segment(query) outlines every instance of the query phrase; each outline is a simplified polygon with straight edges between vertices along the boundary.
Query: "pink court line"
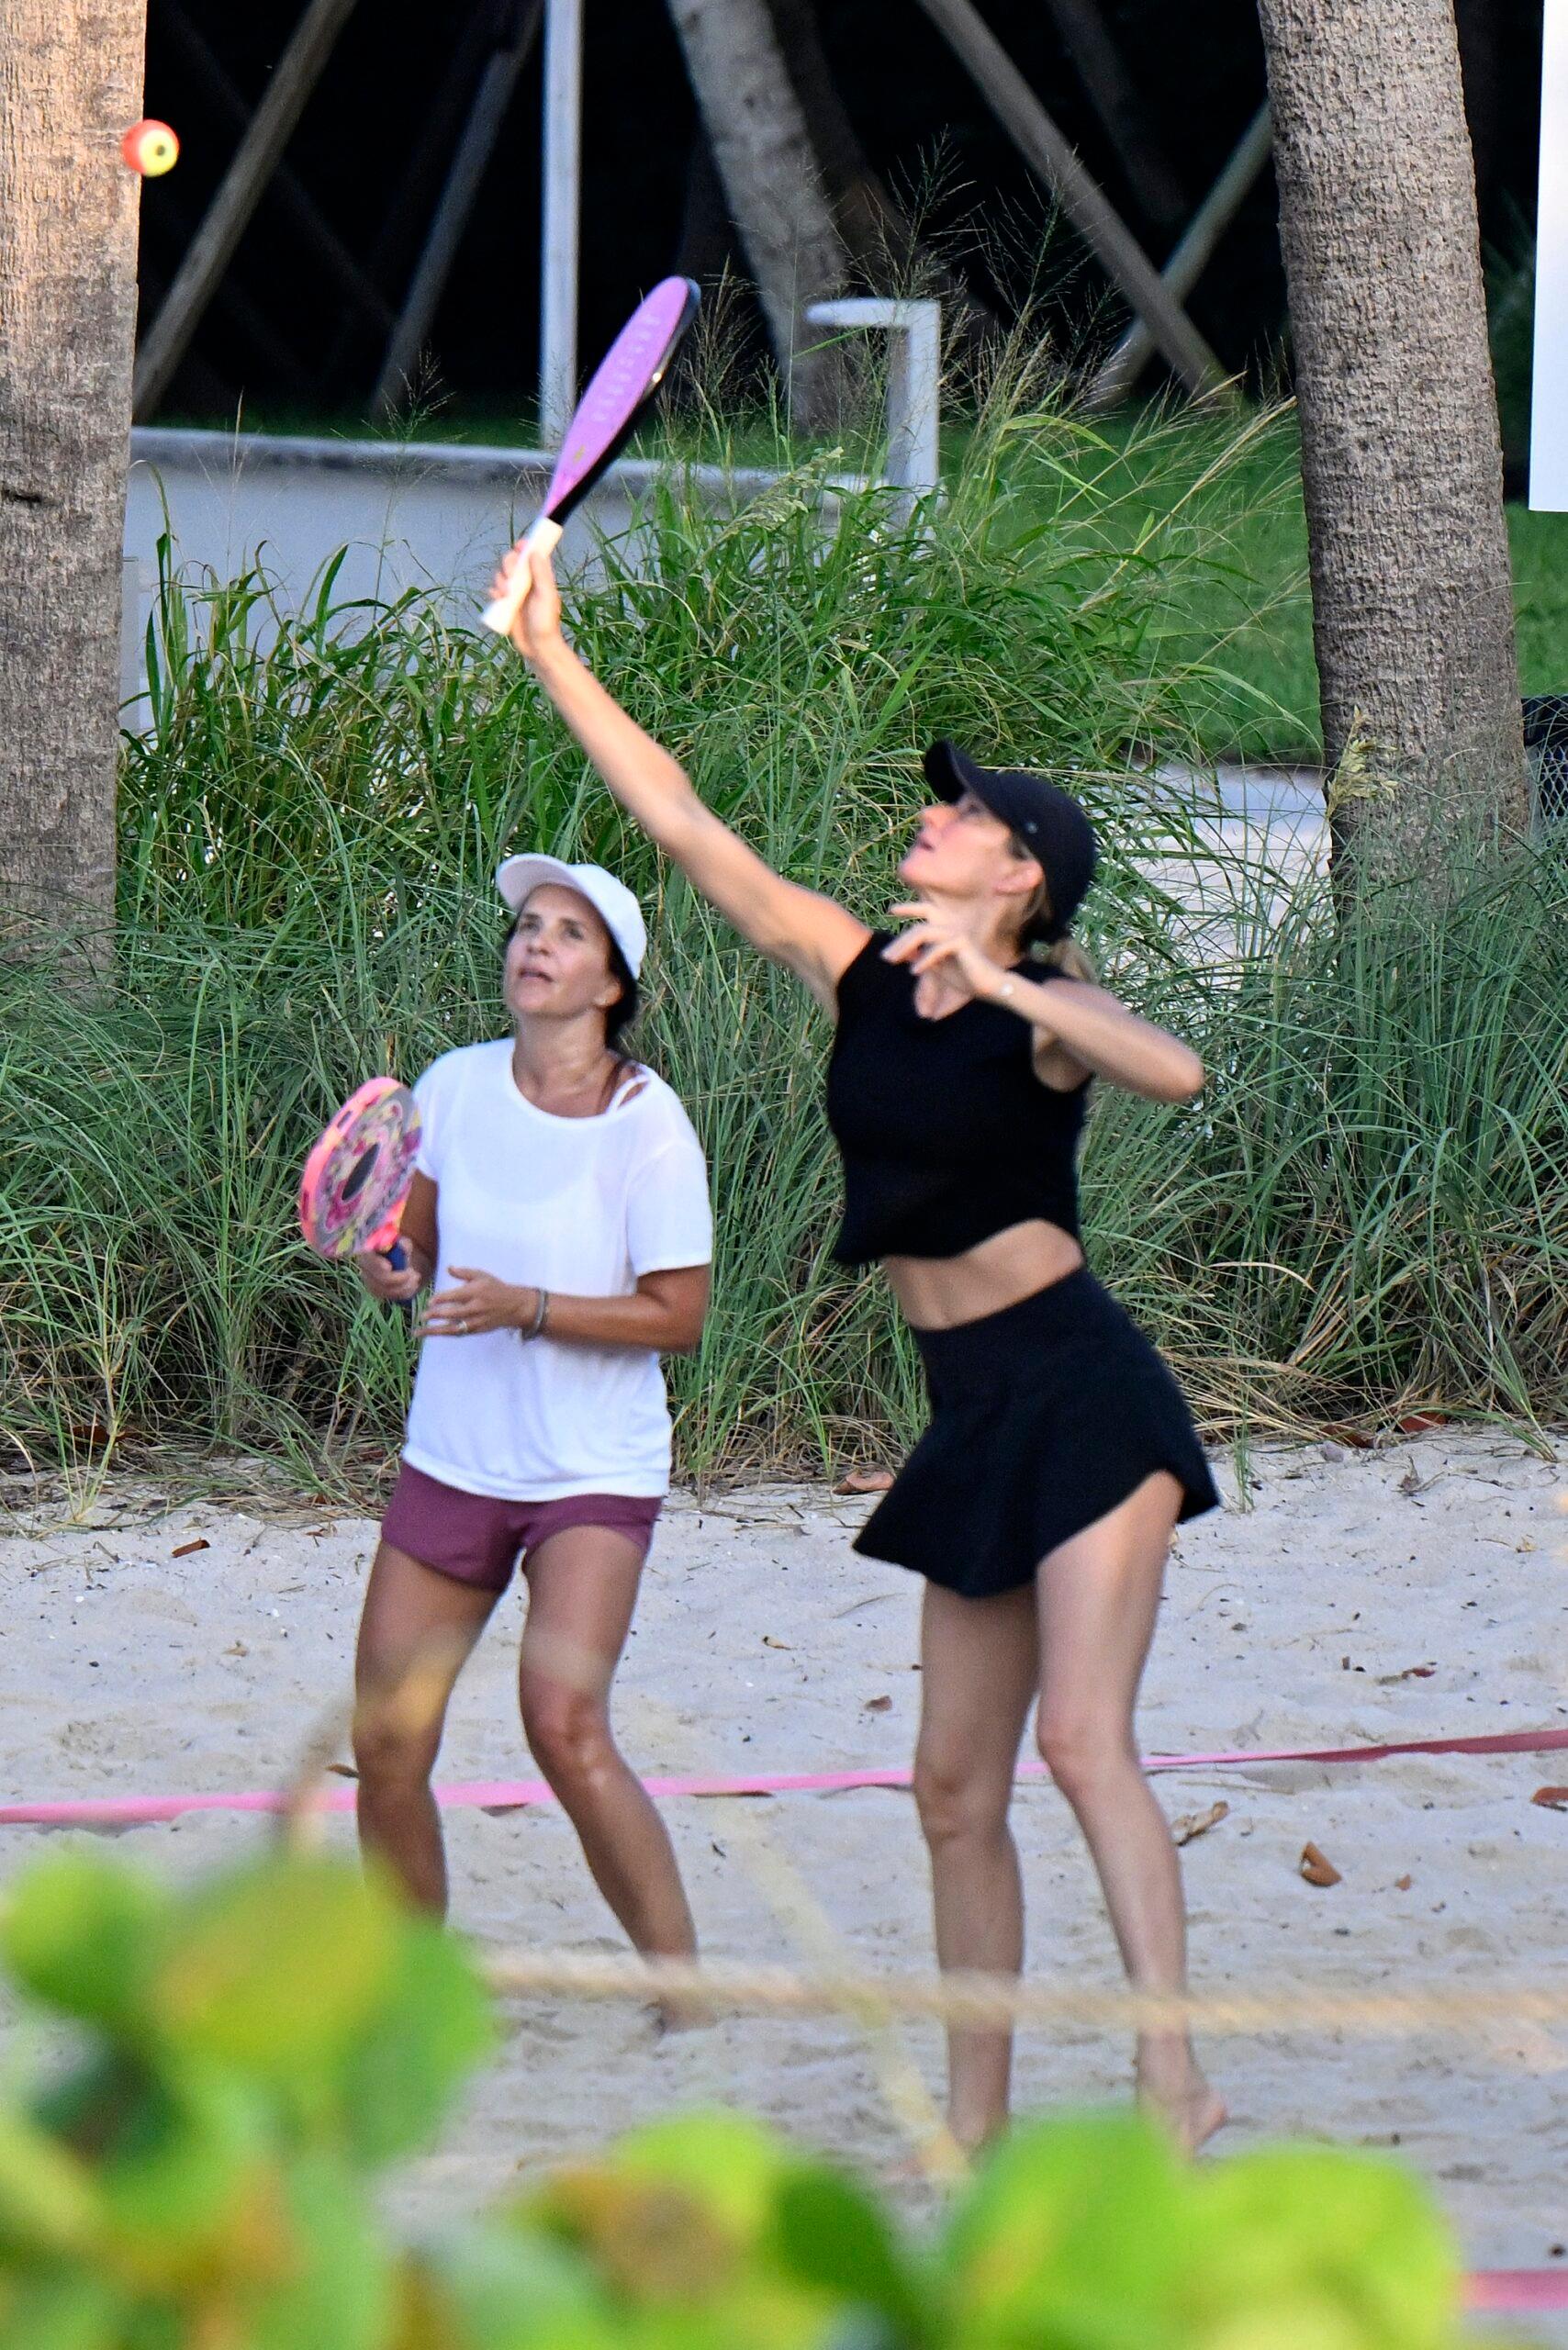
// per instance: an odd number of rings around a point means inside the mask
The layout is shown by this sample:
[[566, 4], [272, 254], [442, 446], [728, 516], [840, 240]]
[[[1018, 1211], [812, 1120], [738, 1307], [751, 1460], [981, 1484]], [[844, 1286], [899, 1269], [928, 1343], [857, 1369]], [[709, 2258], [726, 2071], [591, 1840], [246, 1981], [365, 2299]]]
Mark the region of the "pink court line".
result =
[[[1313, 1749], [1226, 1750], [1182, 1755], [1155, 1754], [1143, 1758], [1150, 1774], [1297, 1762], [1327, 1764], [1358, 1763], [1401, 1756], [1534, 1754], [1568, 1750], [1568, 1728]], [[207, 1810], [271, 1813], [283, 1809], [289, 1797], [276, 1791], [123, 1796], [0, 1805], [0, 1826], [118, 1828], [167, 1822], [186, 1813]], [[823, 1773], [649, 1777], [643, 1783], [654, 1797], [709, 1797], [836, 1792], [864, 1788], [908, 1788], [912, 1773], [904, 1766]], [[554, 1796], [543, 1780], [455, 1783], [436, 1788], [442, 1808], [476, 1807], [497, 1813], [553, 1803]], [[319, 1794], [319, 1807], [334, 1813], [352, 1810], [355, 1798], [353, 1787], [330, 1786]], [[1018, 1771], [1020, 1780], [1038, 1780], [1049, 1775], [1041, 1762], [1025, 1762]]]
[[1466, 2281], [1466, 2302], [1470, 2311], [1476, 2313], [1534, 2314], [1568, 2310], [1568, 2269], [1502, 2269], [1473, 2273]]

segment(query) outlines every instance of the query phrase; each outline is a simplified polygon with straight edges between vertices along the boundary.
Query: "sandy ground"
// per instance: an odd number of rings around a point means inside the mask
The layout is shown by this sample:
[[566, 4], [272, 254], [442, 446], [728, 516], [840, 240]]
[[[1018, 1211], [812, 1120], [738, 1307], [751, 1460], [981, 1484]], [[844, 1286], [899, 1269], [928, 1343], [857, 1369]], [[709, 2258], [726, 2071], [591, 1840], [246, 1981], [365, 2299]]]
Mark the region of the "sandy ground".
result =
[[[1242, 1507], [1233, 1463], [1223, 1466], [1228, 1507], [1182, 1534], [1141, 1722], [1150, 1751], [1336, 1743], [1568, 1724], [1568, 1472], [1504, 1432], [1427, 1437], [1369, 1454], [1313, 1447], [1253, 1456]], [[6, 1517], [0, 1545], [7, 1632], [3, 1784], [20, 1798], [270, 1785], [344, 1689], [372, 1524], [280, 1500], [170, 1504], [144, 1484], [111, 1485], [72, 1524], [56, 1505]], [[1227, 1801], [1230, 1815], [1185, 1852], [1199, 1986], [1460, 1985], [1567, 1978], [1568, 1817], [1530, 1804], [1538, 1785], [1568, 1778], [1562, 1755], [1193, 1770], [1157, 1782], [1173, 1815]], [[864, 1507], [817, 1486], [677, 1501], [664, 1521], [620, 1690], [622, 1741], [643, 1769], [808, 1771], [906, 1762], [918, 1707], [915, 1583], [849, 1551]], [[1475, 2266], [1539, 2266], [1568, 2255], [1568, 2038], [1530, 2027], [1445, 2045], [1307, 2031], [1214, 2043], [1208, 2054], [1235, 2112], [1232, 2145], [1302, 2132], [1403, 2152], [1436, 2186]], [[517, 2009], [502, 2062], [476, 2086], [443, 2148], [403, 2181], [398, 2200], [422, 2216], [468, 2206], [530, 2168], [674, 2103], [734, 2099], [831, 2150], [892, 2167], [903, 2143], [863, 2042], [839, 2022], [733, 2020], [660, 2042], [639, 2010], [540, 2002]], [[905, 1792], [672, 1802], [667, 1808], [708, 1950], [734, 1958], [799, 1954], [802, 1901], [862, 1964], [918, 1968], [929, 1957], [924, 1860]], [[619, 1947], [557, 1814], [450, 1816], [456, 1917], [485, 1942]], [[1036, 1785], [1016, 1802], [1031, 1915], [1031, 1969], [1044, 1979], [1098, 1985], [1114, 1980], [1113, 1954], [1090, 1873], [1060, 1799]], [[442, 1768], [450, 1778], [524, 1776], [510, 1684], [520, 1612], [507, 1602], [459, 1694]], [[1086, 2031], [1025, 2038], [1018, 2084], [1025, 2107], [1123, 2094], [1126, 2051]], [[260, 1823], [218, 1813], [125, 1833], [120, 1850], [180, 1874], [244, 1851]], [[0, 1829], [0, 1873], [8, 1875], [45, 1845], [39, 1830]], [[1310, 1837], [1343, 1873], [1331, 1890], [1304, 1884], [1296, 1862]], [[906, 2044], [932, 2086], [941, 2078], [935, 2033], [915, 2028]]]

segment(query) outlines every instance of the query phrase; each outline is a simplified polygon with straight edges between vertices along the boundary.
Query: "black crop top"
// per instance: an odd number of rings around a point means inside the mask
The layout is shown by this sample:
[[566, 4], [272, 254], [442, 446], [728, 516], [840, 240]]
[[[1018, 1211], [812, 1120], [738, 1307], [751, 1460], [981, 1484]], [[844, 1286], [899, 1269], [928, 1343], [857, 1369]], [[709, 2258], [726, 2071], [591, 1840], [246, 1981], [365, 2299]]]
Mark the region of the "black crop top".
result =
[[[846, 1169], [846, 1214], [834, 1252], [839, 1261], [855, 1265], [888, 1254], [935, 1259], [953, 1257], [1021, 1221], [1043, 1219], [1078, 1237], [1076, 1155], [1089, 1081], [1067, 1093], [1049, 1089], [1033, 1071], [1033, 1029], [1012, 1011], [975, 999], [933, 1022], [915, 1011], [913, 973], [881, 956], [891, 934], [874, 934], [843, 975], [838, 990], [839, 1023], [827, 1072], [826, 1113]], [[1061, 976], [1036, 962], [1014, 967], [1035, 980]]]

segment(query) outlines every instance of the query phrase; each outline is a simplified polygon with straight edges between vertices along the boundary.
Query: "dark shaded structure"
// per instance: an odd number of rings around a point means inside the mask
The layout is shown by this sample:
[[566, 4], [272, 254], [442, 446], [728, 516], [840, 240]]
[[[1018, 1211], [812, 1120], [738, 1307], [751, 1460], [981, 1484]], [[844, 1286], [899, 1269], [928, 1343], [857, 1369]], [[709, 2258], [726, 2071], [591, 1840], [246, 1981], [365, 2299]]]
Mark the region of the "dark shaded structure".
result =
[[[402, 3], [355, 10], [163, 402], [162, 415], [363, 416], [487, 62], [514, 23], [519, 0], [461, 0], [444, 12]], [[852, 140], [905, 217], [913, 214], [976, 300], [1006, 319], [1045, 281], [1066, 335], [1111, 332], [1124, 317], [1070, 232], [1045, 239], [1050, 206], [930, 24], [904, 0], [770, 0], [810, 113]], [[1156, 261], [1169, 252], [1177, 196], [1189, 213], [1203, 197], [1263, 95], [1262, 51], [1250, 0], [984, 0], [984, 17]], [[580, 350], [600, 348], [641, 289], [673, 266], [708, 279], [739, 258], [663, 0], [588, 0]], [[429, 393], [465, 413], [529, 411], [537, 371], [540, 62], [537, 42], [521, 68], [430, 330]], [[157, 308], [300, 12], [300, 0], [259, 0], [244, 12], [204, 10], [196, 0], [150, 0], [147, 105], [179, 128], [185, 149], [178, 172], [147, 188], [142, 209], [142, 316]], [[1506, 252], [1533, 213], [1540, 0], [1458, 0], [1485, 238]], [[1228, 367], [1271, 378], [1287, 361], [1272, 177], [1264, 172], [1189, 303], [1193, 322]]]

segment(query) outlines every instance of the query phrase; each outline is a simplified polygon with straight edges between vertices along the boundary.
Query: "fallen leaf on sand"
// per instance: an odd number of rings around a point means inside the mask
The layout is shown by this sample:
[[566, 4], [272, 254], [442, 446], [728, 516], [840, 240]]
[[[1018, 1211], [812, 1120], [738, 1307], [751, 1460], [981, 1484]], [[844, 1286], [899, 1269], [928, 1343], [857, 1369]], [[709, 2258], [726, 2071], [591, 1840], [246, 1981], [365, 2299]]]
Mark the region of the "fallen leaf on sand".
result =
[[1341, 1882], [1341, 1875], [1315, 1843], [1308, 1841], [1304, 1847], [1298, 1865], [1299, 1873], [1305, 1882], [1320, 1887], [1329, 1887]]
[[237, 1657], [246, 1657], [250, 1652], [246, 1644], [238, 1640], [224, 1652], [229, 1656]]
[[172, 1559], [179, 1559], [191, 1554], [206, 1550], [211, 1547], [207, 1538], [200, 1538], [175, 1547], [170, 1554]]
[[1413, 1497], [1423, 1490], [1424, 1483], [1412, 1463], [1398, 1482], [1398, 1489], [1403, 1494]]
[[1556, 1810], [1568, 1810], [1568, 1786], [1548, 1785], [1540, 1788], [1533, 1794], [1531, 1800], [1534, 1805]]
[[1381, 1685], [1388, 1685], [1417, 1678], [1433, 1677], [1439, 1668], [1432, 1662], [1406, 1668], [1397, 1673], [1377, 1676]]
[[862, 1467], [849, 1470], [833, 1485], [834, 1494], [845, 1495], [878, 1494], [889, 1490], [894, 1483], [893, 1472], [884, 1468]]
[[354, 1767], [339, 1762], [330, 1762], [324, 1766], [327, 1773], [350, 1780], [356, 1780], [359, 1774]]
[[1450, 1416], [1445, 1413], [1430, 1411], [1414, 1411], [1400, 1417], [1394, 1424], [1396, 1430], [1403, 1435], [1412, 1435], [1438, 1430], [1450, 1425]]
[[1171, 1821], [1171, 1835], [1176, 1845], [1181, 1847], [1202, 1836], [1228, 1816], [1229, 1807], [1225, 1800], [1217, 1800], [1205, 1811], [1183, 1815]]
[[1414, 1881], [1411, 1875], [1406, 1874], [1394, 1881], [1394, 1889], [1404, 1891], [1410, 1890]]
[[1324, 1438], [1359, 1450], [1375, 1449], [1376, 1438], [1363, 1430], [1341, 1424], [1331, 1424], [1324, 1427], [1320, 1432]]
[[777, 1650], [790, 1651], [790, 1644], [786, 1643], [770, 1635], [762, 1635], [763, 1644]]
[[884, 1712], [890, 1709], [892, 1702], [890, 1695], [879, 1695], [866, 1700], [864, 1709], [874, 1712]]

